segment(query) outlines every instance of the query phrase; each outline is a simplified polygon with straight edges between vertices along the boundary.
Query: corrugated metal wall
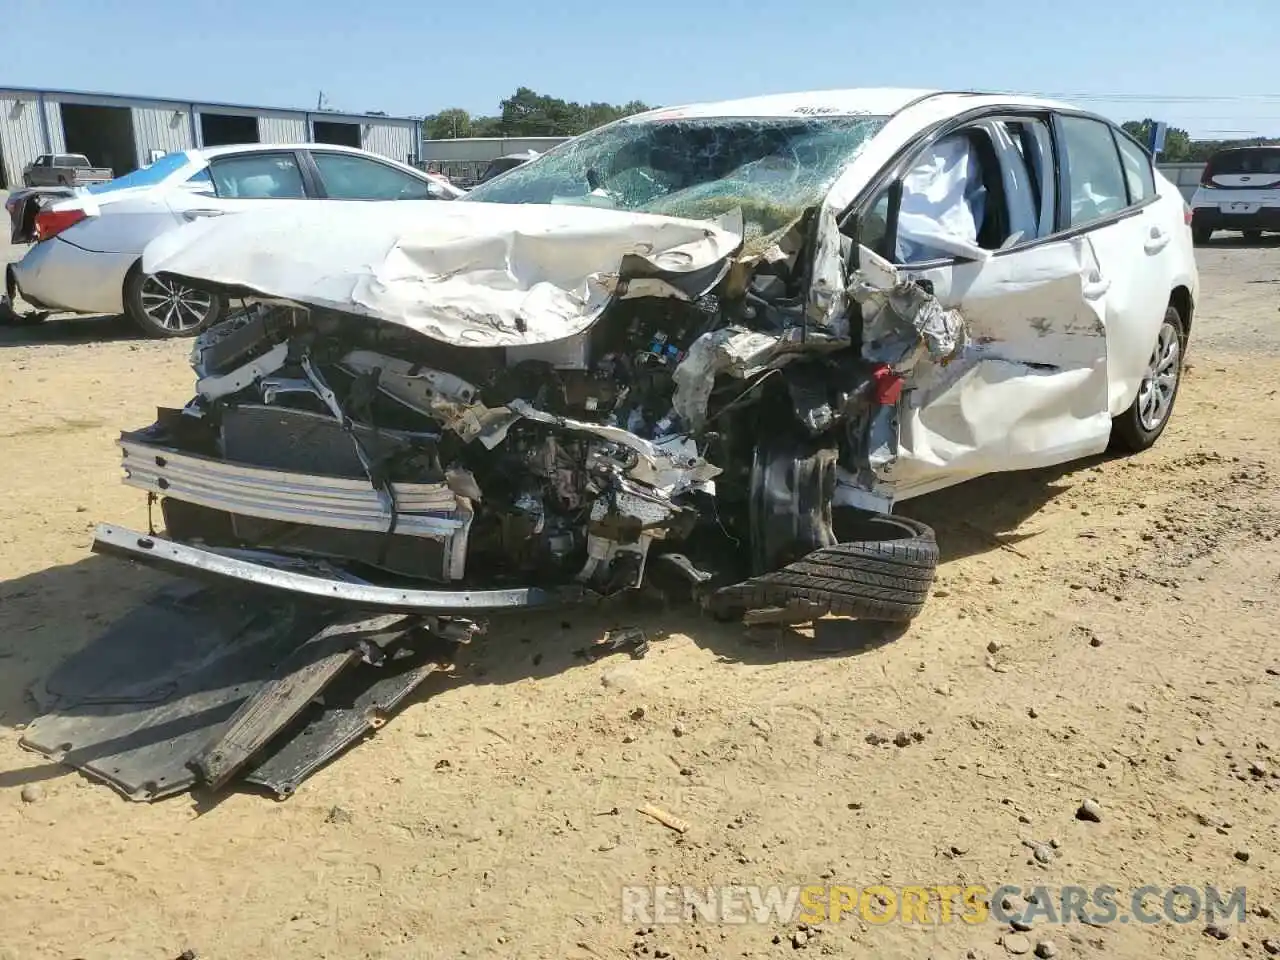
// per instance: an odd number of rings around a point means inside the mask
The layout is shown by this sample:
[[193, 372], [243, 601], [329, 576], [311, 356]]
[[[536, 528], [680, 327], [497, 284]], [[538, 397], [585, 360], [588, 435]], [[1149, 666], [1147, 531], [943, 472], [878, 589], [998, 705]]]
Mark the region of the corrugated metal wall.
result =
[[65, 152], [66, 148], [60, 103], [46, 98], [45, 105], [45, 112], [47, 120], [47, 128], [49, 136], [49, 152], [56, 153]]
[[0, 92], [0, 155], [3, 159], [6, 184], [11, 188], [21, 186], [23, 168], [40, 154], [44, 152], [42, 128], [38, 103], [35, 97]]
[[415, 128], [411, 125], [400, 125], [365, 121], [362, 125], [361, 134], [362, 147], [366, 150], [405, 163], [418, 152], [414, 134]]
[[305, 116], [296, 114], [262, 114], [259, 118], [259, 134], [261, 142], [290, 144], [306, 142], [309, 138]]
[[191, 126], [190, 111], [169, 106], [159, 107], [134, 107], [132, 113], [134, 134], [137, 151], [137, 161], [139, 165], [147, 163], [150, 151], [159, 150], [168, 153], [184, 150], [195, 145]]

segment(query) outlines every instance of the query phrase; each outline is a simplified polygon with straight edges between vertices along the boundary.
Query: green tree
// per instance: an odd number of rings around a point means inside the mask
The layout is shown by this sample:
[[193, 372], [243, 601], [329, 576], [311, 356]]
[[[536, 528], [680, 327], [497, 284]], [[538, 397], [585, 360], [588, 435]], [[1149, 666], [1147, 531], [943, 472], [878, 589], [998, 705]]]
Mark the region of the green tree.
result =
[[460, 108], [448, 108], [425, 118], [424, 123], [425, 133], [428, 139], [449, 139], [464, 138], [474, 136], [472, 119], [467, 110]]
[[640, 101], [633, 101], [622, 106], [599, 102], [583, 104], [541, 94], [527, 87], [520, 87], [512, 95], [501, 102], [501, 130], [503, 136], [575, 136], [595, 127], [650, 108]]
[[[1192, 142], [1189, 134], [1186, 130], [1172, 126], [1167, 129], [1164, 146], [1158, 159], [1168, 162], [1179, 162], [1193, 159]], [[1139, 121], [1127, 121], [1121, 125], [1123, 129], [1144, 144], [1149, 142], [1151, 132], [1156, 122], [1149, 117]]]
[[598, 102], [583, 104], [539, 93], [531, 88], [522, 86], [500, 102], [500, 114], [496, 116], [472, 116], [462, 108], [449, 108], [428, 116], [424, 119], [424, 134], [429, 139], [449, 139], [465, 137], [561, 137], [574, 136], [609, 122], [651, 109], [646, 103], [636, 100], [620, 105]]

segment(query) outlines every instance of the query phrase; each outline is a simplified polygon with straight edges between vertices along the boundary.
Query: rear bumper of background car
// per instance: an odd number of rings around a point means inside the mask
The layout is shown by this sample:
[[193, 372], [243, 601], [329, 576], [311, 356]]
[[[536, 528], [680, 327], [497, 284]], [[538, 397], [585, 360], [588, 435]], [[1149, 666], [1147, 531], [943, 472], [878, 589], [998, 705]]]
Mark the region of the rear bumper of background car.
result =
[[1236, 213], [1224, 212], [1218, 205], [1193, 207], [1192, 222], [1193, 229], [1227, 230], [1257, 230], [1280, 231], [1280, 206], [1259, 206], [1256, 210], [1246, 213]]
[[24, 299], [39, 307], [81, 313], [119, 314], [123, 311], [123, 285], [125, 277], [138, 258], [136, 254], [106, 253], [89, 251], [57, 237], [33, 245], [22, 259], [11, 266], [13, 281]]

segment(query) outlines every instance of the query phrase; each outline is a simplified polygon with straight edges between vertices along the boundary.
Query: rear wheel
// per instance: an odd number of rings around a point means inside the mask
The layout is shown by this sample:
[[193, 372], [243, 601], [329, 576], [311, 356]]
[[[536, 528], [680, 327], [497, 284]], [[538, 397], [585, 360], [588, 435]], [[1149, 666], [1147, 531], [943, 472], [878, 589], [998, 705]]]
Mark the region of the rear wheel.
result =
[[1152, 446], [1166, 427], [1179, 389], [1186, 334], [1186, 324], [1177, 307], [1169, 304], [1136, 397], [1129, 408], [1113, 420], [1112, 439], [1117, 445], [1131, 452], [1139, 452]]
[[126, 280], [124, 288], [124, 301], [127, 315], [150, 336], [168, 338], [191, 337], [219, 321], [225, 310], [225, 301], [221, 298], [185, 285], [170, 275], [162, 274], [153, 276], [144, 274], [139, 267], [135, 267]]

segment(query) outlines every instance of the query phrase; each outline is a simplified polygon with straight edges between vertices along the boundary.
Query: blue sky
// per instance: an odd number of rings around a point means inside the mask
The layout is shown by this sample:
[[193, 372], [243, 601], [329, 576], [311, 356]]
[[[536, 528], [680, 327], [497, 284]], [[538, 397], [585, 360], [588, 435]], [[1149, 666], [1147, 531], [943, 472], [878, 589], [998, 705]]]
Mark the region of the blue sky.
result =
[[782, 0], [648, 0], [644, 4], [573, 0], [485, 0], [472, 4], [425, 3], [420, 0], [60, 0], [53, 4], [8, 0], [1, 23], [5, 38], [0, 83], [282, 106], [314, 106], [320, 89], [334, 109], [419, 115], [458, 105], [477, 113], [497, 113], [499, 100], [521, 84], [566, 99], [665, 104], [764, 93], [851, 86], [905, 86], [1009, 90], [1063, 95], [1120, 120], [1151, 115], [1190, 129], [1193, 135], [1280, 134], [1279, 5], [1276, 0], [1234, 0], [1222, 6], [1200, 0], [924, 0]]

